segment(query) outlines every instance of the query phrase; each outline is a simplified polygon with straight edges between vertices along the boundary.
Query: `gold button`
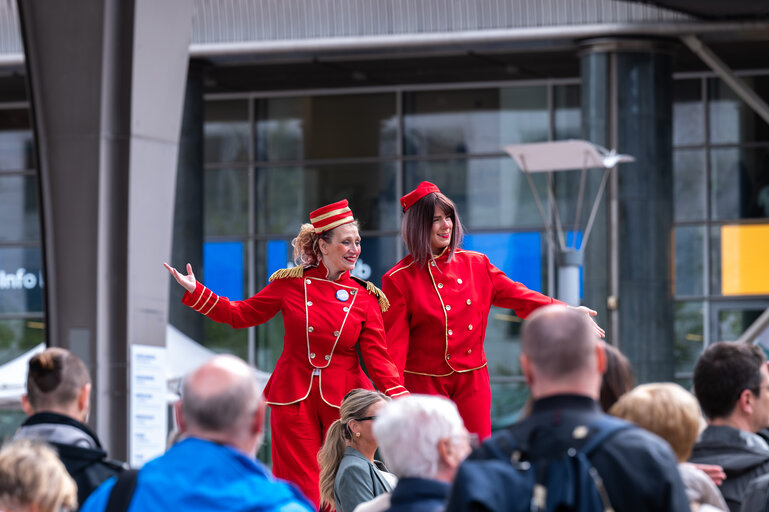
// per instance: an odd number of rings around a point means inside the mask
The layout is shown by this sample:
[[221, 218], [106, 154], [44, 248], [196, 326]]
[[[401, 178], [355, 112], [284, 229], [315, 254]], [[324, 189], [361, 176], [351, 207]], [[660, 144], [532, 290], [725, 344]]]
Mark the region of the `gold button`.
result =
[[310, 358], [313, 359], [317, 356], [316, 355], [315, 353], [310, 353]]
[[308, 332], [313, 332], [314, 328], [313, 326], [309, 326], [308, 328]]
[[436, 286], [440, 289], [444, 288], [443, 287], [443, 284], [441, 283], [440, 283]]
[[348, 310], [349, 312], [349, 307], [345, 306], [343, 309], [343, 311], [347, 312]]
[[306, 279], [306, 284], [311, 284], [311, 280], [310, 279]]
[[325, 355], [324, 357], [326, 361], [330, 360], [331, 356], [329, 355]]
[[432, 260], [431, 265], [435, 267], [436, 266], [436, 262], [434, 260], [433, 262]]
[[462, 284], [463, 282], [464, 281], [460, 278], [458, 279], [457, 280], [458, 284]]
[[313, 305], [312, 301], [308, 301], [307, 304], [307, 306], [311, 306]]
[[471, 300], [469, 299], [467, 299], [466, 303], [467, 305], [471, 305]]
[[355, 295], [356, 291], [355, 290], [351, 290], [349, 293], [352, 295]]
[[453, 330], [449, 329], [448, 331], [448, 335], [453, 335]]
[[450, 305], [446, 305], [445, 308], [447, 311], [451, 310], [451, 306]]
[[472, 353], [472, 349], [468, 349], [467, 352], [468, 356], [469, 355]]
[[472, 324], [469, 324], [468, 326], [468, 330], [473, 330], [473, 328]]
[[449, 354], [447, 354], [446, 358], [447, 360], [450, 359], [451, 355]]
[[336, 337], [338, 337], [340, 333], [339, 331], [334, 331], [333, 335]]

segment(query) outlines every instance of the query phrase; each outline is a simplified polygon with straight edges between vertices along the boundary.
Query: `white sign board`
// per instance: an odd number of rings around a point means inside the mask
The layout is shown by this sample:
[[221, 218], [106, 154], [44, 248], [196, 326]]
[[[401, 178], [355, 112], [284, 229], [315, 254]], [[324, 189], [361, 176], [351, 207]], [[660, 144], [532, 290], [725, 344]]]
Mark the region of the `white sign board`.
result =
[[160, 455], [165, 451], [168, 426], [166, 395], [166, 348], [156, 346], [132, 345], [130, 363], [130, 393], [129, 462], [132, 467], [138, 468], [148, 461]]

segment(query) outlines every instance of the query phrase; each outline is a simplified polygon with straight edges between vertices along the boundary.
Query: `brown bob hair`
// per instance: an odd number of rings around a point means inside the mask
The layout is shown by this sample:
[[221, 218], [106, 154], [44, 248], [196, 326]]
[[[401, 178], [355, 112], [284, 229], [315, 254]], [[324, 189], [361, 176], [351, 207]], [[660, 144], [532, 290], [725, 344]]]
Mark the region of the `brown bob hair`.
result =
[[414, 204], [405, 212], [402, 223], [402, 236], [408, 250], [414, 259], [418, 266], [425, 266], [429, 260], [433, 259], [432, 247], [430, 242], [432, 227], [432, 223], [436, 206], [440, 208], [445, 214], [452, 219], [453, 225], [450, 242], [448, 248], [450, 250], [449, 261], [453, 258], [456, 249], [461, 248], [464, 232], [456, 207], [452, 200], [440, 192], [434, 192], [426, 195]]

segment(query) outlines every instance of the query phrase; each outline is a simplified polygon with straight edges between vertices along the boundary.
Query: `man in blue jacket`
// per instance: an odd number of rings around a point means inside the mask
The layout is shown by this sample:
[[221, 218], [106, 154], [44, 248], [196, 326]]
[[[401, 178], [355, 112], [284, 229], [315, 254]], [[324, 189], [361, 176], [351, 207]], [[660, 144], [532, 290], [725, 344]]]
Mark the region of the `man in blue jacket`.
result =
[[[208, 511], [216, 510], [302, 512], [312, 511], [313, 507], [292, 485], [274, 478], [267, 468], [253, 458], [263, 438], [265, 418], [265, 404], [260, 395], [255, 375], [248, 365], [234, 356], [217, 356], [186, 377], [182, 389], [182, 398], [177, 404], [177, 416], [183, 437], [163, 455], [147, 463], [138, 473], [129, 505], [120, 507], [129, 511], [162, 510]], [[118, 504], [109, 501], [116, 481], [113, 477], [96, 490], [81, 508], [82, 512], [114, 510]]]

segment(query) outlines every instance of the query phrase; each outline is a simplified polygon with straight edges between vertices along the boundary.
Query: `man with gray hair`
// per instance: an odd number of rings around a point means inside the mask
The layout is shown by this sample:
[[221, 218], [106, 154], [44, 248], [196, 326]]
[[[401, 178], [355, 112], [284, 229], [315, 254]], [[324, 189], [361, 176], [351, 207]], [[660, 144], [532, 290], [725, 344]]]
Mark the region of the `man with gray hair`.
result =
[[[533, 400], [531, 415], [509, 429], [497, 433], [472, 454], [460, 468], [451, 492], [448, 511], [505, 510], [529, 510], [529, 505], [555, 510], [552, 498], [558, 495], [577, 498], [597, 491], [603, 505], [619, 512], [689, 511], [688, 499], [670, 446], [654, 434], [605, 415], [597, 402], [606, 361], [603, 344], [596, 336], [593, 327], [584, 314], [559, 306], [547, 306], [537, 310], [527, 318], [522, 329], [520, 363]], [[535, 469], [552, 467], [563, 461], [574, 461], [578, 455], [582, 469], [591, 475], [581, 482], [575, 477], [568, 482], [577, 488], [567, 487], [566, 478], [541, 481]], [[526, 488], [515, 475], [530, 470], [537, 477], [536, 494], [531, 487]]]
[[[180, 430], [184, 437], [163, 455], [146, 464], [132, 483], [135, 487], [128, 506], [123, 508], [131, 511], [152, 510], [247, 510], [291, 512], [307, 512], [314, 508], [291, 484], [275, 479], [254, 457], [263, 437], [265, 418], [265, 407], [254, 372], [245, 362], [234, 356], [221, 355], [213, 358], [184, 379], [181, 399], [175, 406]], [[94, 492], [80, 510], [84, 512], [114, 510], [116, 495], [122, 496], [122, 492], [113, 493], [113, 489], [123, 489], [124, 481], [111, 479]]]
[[382, 507], [393, 512], [422, 512], [443, 511], [457, 468], [470, 452], [470, 437], [454, 403], [442, 396], [412, 395], [391, 401], [381, 409], [373, 425], [373, 432], [379, 445], [379, 449], [388, 467], [399, 479], [390, 498], [390, 508]]

